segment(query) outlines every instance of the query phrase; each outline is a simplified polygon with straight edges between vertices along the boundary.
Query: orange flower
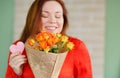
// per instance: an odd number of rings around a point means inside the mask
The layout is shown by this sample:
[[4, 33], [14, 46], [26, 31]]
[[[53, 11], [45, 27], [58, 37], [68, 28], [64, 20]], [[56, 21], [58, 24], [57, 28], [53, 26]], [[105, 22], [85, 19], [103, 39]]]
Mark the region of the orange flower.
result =
[[47, 42], [49, 46], [53, 46], [55, 43], [55, 42], [54, 38], [49, 38], [47, 41]]
[[34, 39], [30, 39], [28, 42], [29, 45], [32, 46], [34, 45], [35, 41]]
[[37, 36], [36, 34], [36, 39], [38, 42], [43, 40], [42, 34], [40, 32]]
[[41, 49], [45, 49], [47, 46], [47, 42], [46, 41], [43, 41], [39, 42], [39, 45]]
[[34, 47], [35, 50], [39, 50], [40, 49], [39, 46]]

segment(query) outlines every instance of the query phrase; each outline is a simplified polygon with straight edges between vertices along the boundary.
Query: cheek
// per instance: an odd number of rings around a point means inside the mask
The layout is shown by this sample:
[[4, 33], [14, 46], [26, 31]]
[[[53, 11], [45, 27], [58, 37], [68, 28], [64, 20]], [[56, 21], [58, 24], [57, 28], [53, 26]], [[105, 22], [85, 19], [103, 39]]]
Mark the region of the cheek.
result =
[[43, 19], [42, 18], [41, 23], [42, 27], [44, 27], [47, 22], [47, 20]]
[[64, 21], [62, 20], [58, 22], [60, 27], [62, 28], [63, 27]]

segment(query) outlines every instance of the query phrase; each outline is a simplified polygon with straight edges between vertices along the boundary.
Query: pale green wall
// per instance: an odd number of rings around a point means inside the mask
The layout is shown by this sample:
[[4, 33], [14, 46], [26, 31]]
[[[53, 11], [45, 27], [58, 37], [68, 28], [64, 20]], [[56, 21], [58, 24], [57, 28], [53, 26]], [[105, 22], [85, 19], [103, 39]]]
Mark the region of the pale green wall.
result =
[[107, 3], [106, 10], [106, 40], [105, 55], [105, 78], [120, 78], [120, 0], [107, 0], [106, 5]]
[[6, 78], [4, 76], [5, 74], [7, 62], [8, 52], [9, 49], [8, 48], [10, 44], [12, 41], [13, 27], [13, 17], [14, 11], [13, 7], [14, 1], [12, 0], [0, 0], [0, 78]]

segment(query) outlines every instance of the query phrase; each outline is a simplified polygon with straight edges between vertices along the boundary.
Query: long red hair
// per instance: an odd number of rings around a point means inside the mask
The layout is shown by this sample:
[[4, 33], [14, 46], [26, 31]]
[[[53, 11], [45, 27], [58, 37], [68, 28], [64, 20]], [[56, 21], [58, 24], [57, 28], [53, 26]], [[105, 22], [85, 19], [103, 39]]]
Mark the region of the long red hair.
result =
[[28, 13], [25, 26], [21, 36], [20, 40], [24, 42], [28, 39], [27, 38], [41, 31], [39, 30], [41, 27], [41, 18], [42, 8], [45, 2], [50, 1], [56, 1], [62, 6], [63, 10], [63, 15], [64, 21], [63, 28], [61, 34], [66, 34], [66, 30], [68, 27], [68, 21], [67, 10], [65, 6], [63, 1], [61, 0], [35, 0], [31, 6], [28, 12]]

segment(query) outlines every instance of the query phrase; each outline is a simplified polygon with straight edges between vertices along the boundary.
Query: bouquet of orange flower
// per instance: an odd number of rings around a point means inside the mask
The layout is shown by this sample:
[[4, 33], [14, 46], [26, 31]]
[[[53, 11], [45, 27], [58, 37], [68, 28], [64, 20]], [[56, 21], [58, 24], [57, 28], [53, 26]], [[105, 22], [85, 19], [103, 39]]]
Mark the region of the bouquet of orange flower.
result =
[[73, 43], [68, 40], [68, 37], [60, 34], [55, 34], [57, 35], [44, 31], [45, 30], [42, 31], [36, 35], [34, 39], [32, 38], [28, 40], [28, 44], [31, 46], [33, 46], [35, 50], [38, 50], [46, 52], [59, 53], [67, 51], [72, 49], [74, 45]]
[[27, 56], [28, 57], [28, 61], [30, 65], [31, 69], [32, 69], [35, 76], [35, 78], [58, 78], [58, 74], [59, 74], [61, 68], [67, 53], [68, 53], [68, 51], [73, 49], [74, 45], [72, 42], [70, 42], [67, 36], [60, 34], [53, 34], [43, 30], [44, 31], [42, 31], [33, 37], [29, 38], [26, 42], [25, 44]]

